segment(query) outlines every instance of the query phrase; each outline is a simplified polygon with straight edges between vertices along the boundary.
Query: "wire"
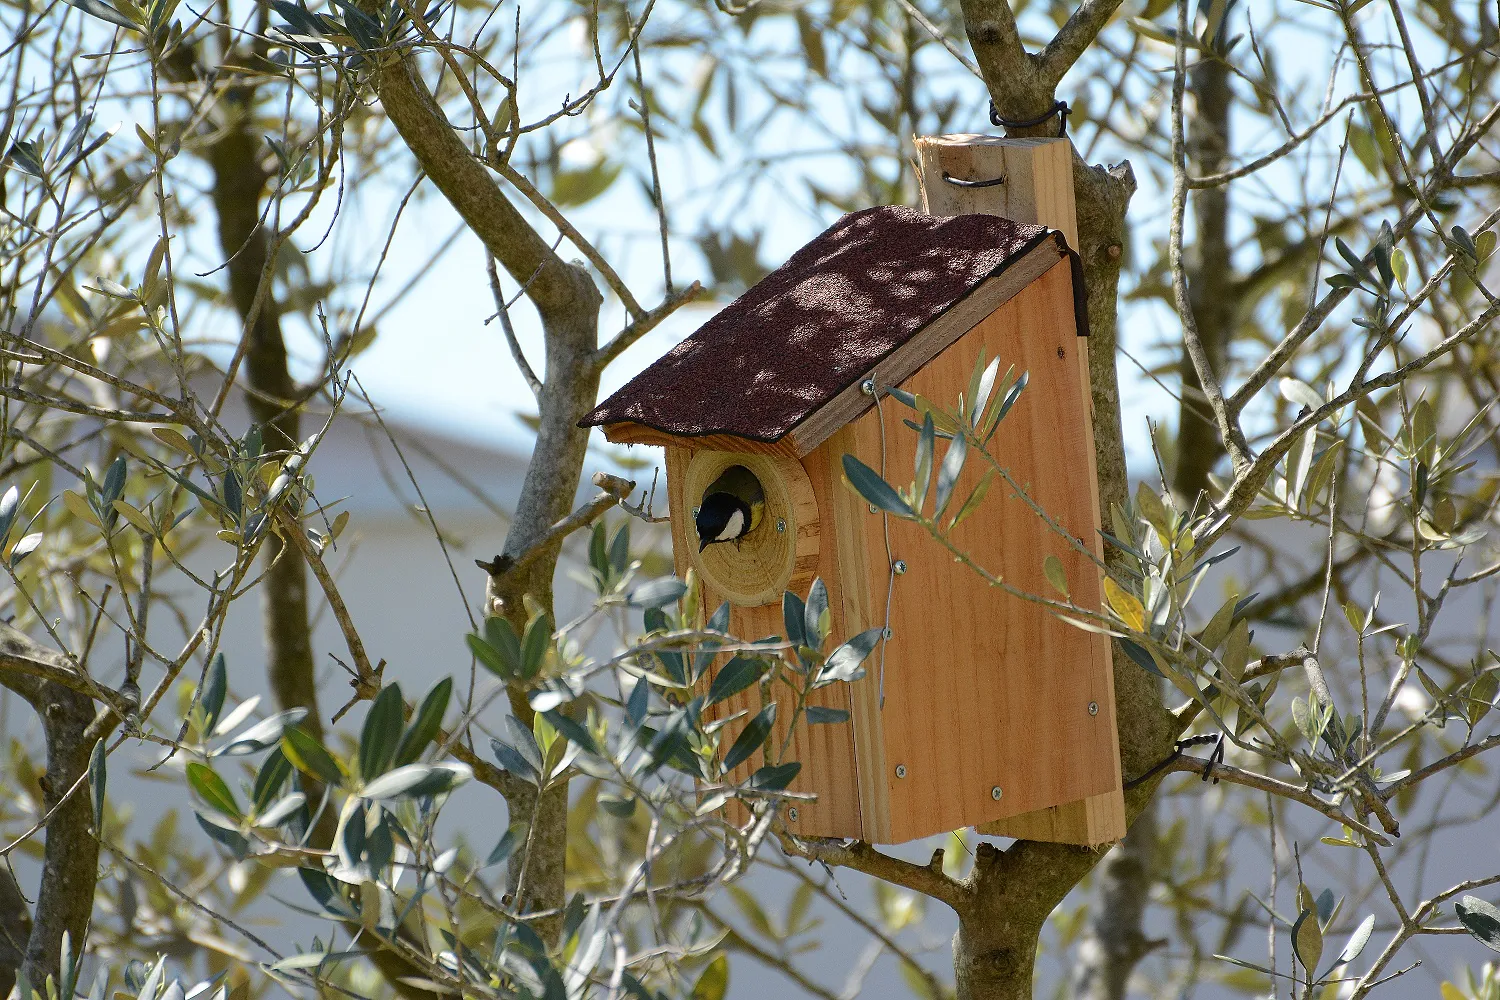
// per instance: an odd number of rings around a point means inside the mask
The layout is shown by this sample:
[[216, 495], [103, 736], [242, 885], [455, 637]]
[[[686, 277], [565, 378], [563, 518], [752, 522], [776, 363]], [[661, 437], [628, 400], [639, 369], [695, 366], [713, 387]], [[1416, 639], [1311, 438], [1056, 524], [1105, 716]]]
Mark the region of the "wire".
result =
[[[880, 657], [878, 681], [878, 707], [883, 710], [885, 698], [886, 645], [891, 637], [890, 618], [896, 572], [889, 531], [889, 513], [881, 509], [881, 515], [885, 549], [888, 567], [888, 585], [880, 647]], [[881, 447], [880, 474], [882, 481], [886, 478], [887, 448], [883, 410], [881, 406], [881, 392], [876, 376], [872, 373], [867, 383], [876, 408]]]

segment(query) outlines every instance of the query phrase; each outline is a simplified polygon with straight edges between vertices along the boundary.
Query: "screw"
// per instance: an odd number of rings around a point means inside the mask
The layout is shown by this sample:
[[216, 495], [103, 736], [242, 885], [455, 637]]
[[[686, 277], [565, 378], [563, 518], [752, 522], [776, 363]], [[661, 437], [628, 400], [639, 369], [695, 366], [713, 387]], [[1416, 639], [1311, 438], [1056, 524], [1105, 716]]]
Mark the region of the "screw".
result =
[[907, 767], [903, 764], [898, 764], [895, 769], [896, 778], [905, 778], [907, 774]]
[[795, 822], [799, 819], [799, 815], [797, 807], [790, 807], [788, 811], [788, 817], [790, 821]]
[[776, 522], [776, 530], [780, 533], [784, 533], [786, 529], [786, 522], [784, 518], [778, 518]]
[[1090, 702], [1088, 706], [1088, 711], [1091, 716], [1097, 716], [1099, 709], [1098, 702]]
[[992, 787], [990, 793], [993, 800], [999, 801], [1002, 797], [1003, 792], [1001, 787], [997, 785]]
[[875, 393], [875, 383], [873, 379], [866, 379], [861, 384], [861, 392], [866, 395], [873, 396]]
[[1057, 348], [1057, 355], [1059, 359], [1065, 358], [1065, 349], [1061, 346]]
[[902, 575], [906, 573], [908, 567], [904, 560], [896, 560], [892, 565], [893, 572], [897, 575]]
[[868, 506], [869, 513], [874, 514], [878, 513], [878, 508], [872, 504]]
[[890, 640], [893, 636], [893, 631], [889, 627], [883, 628], [882, 636], [884, 640]]

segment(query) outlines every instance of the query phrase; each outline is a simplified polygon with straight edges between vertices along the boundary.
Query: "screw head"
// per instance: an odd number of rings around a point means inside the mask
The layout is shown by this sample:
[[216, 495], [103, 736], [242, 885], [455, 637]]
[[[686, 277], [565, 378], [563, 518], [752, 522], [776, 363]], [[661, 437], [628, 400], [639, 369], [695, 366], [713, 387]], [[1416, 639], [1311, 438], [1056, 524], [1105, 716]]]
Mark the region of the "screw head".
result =
[[1001, 786], [993, 786], [990, 793], [993, 800], [999, 801], [1002, 797], [1003, 793]]
[[903, 560], [896, 560], [892, 565], [893, 572], [897, 575], [902, 575], [906, 573], [908, 568], [906, 562]]
[[868, 509], [869, 513], [874, 514], [879, 513], [878, 508], [874, 504], [868, 505]]
[[788, 817], [790, 821], [795, 822], [798, 820], [799, 816], [798, 810], [795, 806], [788, 809]]
[[888, 627], [883, 629], [882, 634], [882, 639], [889, 641], [893, 636], [893, 631]]
[[776, 522], [776, 530], [780, 533], [784, 533], [786, 529], [786, 522], [784, 518], [778, 518]]
[[1099, 709], [1098, 702], [1090, 702], [1088, 705], [1088, 711], [1091, 716], [1097, 716]]
[[905, 778], [907, 774], [907, 767], [903, 764], [898, 764], [895, 769], [895, 774], [897, 778]]
[[875, 393], [875, 384], [873, 379], [866, 379], [861, 384], [861, 392], [866, 395], [873, 396]]

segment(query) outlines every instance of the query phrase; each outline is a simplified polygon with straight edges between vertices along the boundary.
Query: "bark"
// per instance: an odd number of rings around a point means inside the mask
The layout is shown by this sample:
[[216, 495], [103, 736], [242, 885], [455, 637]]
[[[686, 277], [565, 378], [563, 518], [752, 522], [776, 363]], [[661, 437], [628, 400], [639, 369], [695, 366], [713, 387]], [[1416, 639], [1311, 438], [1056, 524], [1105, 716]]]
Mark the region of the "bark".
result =
[[[49, 976], [58, 977], [62, 935], [69, 935], [76, 955], [82, 947], [92, 912], [100, 846], [93, 829], [93, 798], [87, 781], [64, 802], [63, 797], [87, 774], [94, 742], [86, 735], [95, 719], [94, 700], [68, 686], [10, 669], [12, 662], [0, 663], [0, 682], [26, 700], [41, 719], [46, 749], [46, 770], [41, 779], [43, 815], [51, 814], [46, 829], [41, 879], [20, 969], [32, 986], [40, 988]], [[0, 626], [0, 650], [5, 661], [31, 660], [53, 669], [73, 669], [65, 658], [32, 642], [26, 635], [8, 626]], [[0, 893], [7, 928], [25, 926], [24, 900], [18, 902], [22, 912], [15, 916], [9, 891]]]
[[[506, 570], [572, 510], [587, 450], [588, 432], [577, 425], [595, 403], [599, 383], [598, 322], [602, 297], [586, 269], [563, 261], [503, 194], [487, 167], [473, 157], [420, 77], [415, 58], [409, 54], [383, 63], [373, 78], [383, 108], [424, 172], [513, 279], [524, 287], [541, 320], [546, 347], [544, 380], [537, 398], [540, 427], [502, 555], [491, 565], [485, 613], [505, 616], [520, 632], [527, 618], [526, 595], [551, 612], [555, 571], [562, 540], [548, 544], [540, 558], [526, 559], [514, 573]], [[531, 795], [512, 795], [507, 802], [512, 819], [534, 821], [523, 856], [512, 861], [511, 882], [516, 912], [548, 912], [533, 925], [549, 941], [560, 931], [566, 888], [567, 782], [549, 787], [538, 808]], [[528, 725], [533, 715], [521, 690], [510, 691], [512, 711]]]
[[[1199, 334], [1212, 369], [1222, 379], [1226, 365], [1238, 298], [1233, 292], [1235, 280], [1228, 237], [1229, 187], [1225, 185], [1192, 191], [1192, 207], [1196, 237], [1187, 254], [1190, 301]], [[1180, 364], [1182, 395], [1173, 490], [1182, 501], [1190, 505], [1208, 485], [1208, 474], [1224, 453], [1223, 442], [1209, 413], [1194, 366], [1184, 351]], [[1188, 137], [1188, 157], [1192, 176], [1205, 176], [1222, 172], [1228, 163], [1231, 92], [1227, 65], [1214, 59], [1202, 59], [1192, 71], [1190, 80], [1196, 111]]]
[[1126, 995], [1129, 978], [1136, 965], [1160, 942], [1149, 940], [1141, 928], [1151, 886], [1155, 882], [1154, 860], [1158, 828], [1158, 803], [1154, 798], [1130, 826], [1127, 837], [1107, 854], [1096, 875], [1097, 890], [1084, 937], [1079, 946], [1072, 981], [1072, 996], [1080, 1000], [1122, 1000]]
[[[289, 370], [287, 352], [277, 309], [267, 288], [264, 301], [256, 308], [262, 282], [271, 280], [269, 234], [260, 221], [261, 201], [269, 174], [262, 166], [263, 140], [251, 126], [254, 93], [247, 85], [229, 87], [218, 105], [224, 119], [206, 154], [215, 176], [211, 195], [217, 213], [219, 242], [226, 257], [231, 299], [242, 321], [254, 317], [245, 334], [248, 340], [244, 363], [249, 387], [247, 401], [253, 420], [261, 426], [265, 449], [282, 451], [295, 448], [301, 441], [297, 386]], [[309, 711], [301, 726], [316, 737], [322, 738], [308, 605], [306, 565], [295, 552], [287, 552], [281, 538], [271, 534], [262, 544], [267, 571], [263, 584], [263, 634], [267, 652], [269, 681], [280, 708], [304, 707]]]
[[8, 995], [16, 980], [16, 974], [21, 966], [32, 927], [31, 914], [25, 898], [8, 867], [0, 867], [0, 996]]

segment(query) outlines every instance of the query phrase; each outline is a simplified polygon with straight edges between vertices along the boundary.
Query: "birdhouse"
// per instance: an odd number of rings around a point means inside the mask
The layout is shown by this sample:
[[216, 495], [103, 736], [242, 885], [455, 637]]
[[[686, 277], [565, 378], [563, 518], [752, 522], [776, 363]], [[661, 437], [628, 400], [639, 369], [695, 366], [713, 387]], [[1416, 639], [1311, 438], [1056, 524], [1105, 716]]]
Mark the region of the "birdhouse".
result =
[[[728, 600], [733, 634], [750, 639], [783, 634], [782, 594], [804, 594], [818, 576], [828, 588], [834, 645], [869, 628], [887, 629], [861, 680], [816, 689], [810, 703], [848, 712], [848, 722], [797, 726], [790, 756], [803, 766], [790, 790], [817, 795], [786, 814], [797, 834], [895, 843], [973, 825], [1004, 834], [1007, 819], [1032, 817], [1025, 836], [1097, 844], [1123, 835], [1123, 810], [1097, 806], [1119, 802], [1120, 778], [1108, 638], [1062, 622], [1042, 605], [1006, 594], [959, 561], [921, 527], [869, 505], [845, 479], [846, 454], [902, 484], [911, 474], [919, 435], [906, 426], [914, 411], [886, 393], [892, 386], [950, 409], [966, 391], [981, 354], [1030, 377], [989, 447], [1029, 501], [995, 478], [986, 500], [950, 533], [953, 544], [989, 573], [1033, 594], [1054, 596], [1042, 569], [1048, 555], [1061, 561], [1074, 602], [1099, 607], [1099, 565], [1078, 549], [1098, 554], [1098, 506], [1086, 377], [1080, 361], [1086, 331], [1075, 257], [1058, 231], [980, 213], [943, 218], [896, 206], [848, 214], [595, 409], [583, 423], [601, 426], [610, 441], [664, 446], [674, 555], [679, 576], [696, 569], [707, 613]], [[736, 540], [724, 545], [699, 536], [704, 504], [731, 494], [712, 529]], [[986, 462], [971, 460], [958, 481], [953, 509], [978, 485]], [[760, 704], [754, 689], [719, 706], [726, 714]], [[1095, 803], [1070, 821], [1055, 811], [1070, 804]], [[760, 766], [759, 754], [741, 766], [741, 778]]]

